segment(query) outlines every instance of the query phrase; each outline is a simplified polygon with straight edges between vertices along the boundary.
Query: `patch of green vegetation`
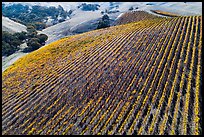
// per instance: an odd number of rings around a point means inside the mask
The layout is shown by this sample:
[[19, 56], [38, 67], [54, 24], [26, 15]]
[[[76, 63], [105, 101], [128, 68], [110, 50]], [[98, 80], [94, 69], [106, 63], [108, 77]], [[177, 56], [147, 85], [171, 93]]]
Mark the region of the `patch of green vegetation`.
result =
[[8, 56], [14, 53], [20, 49], [20, 45], [26, 42], [26, 43], [28, 47], [23, 50], [23, 52], [29, 52], [37, 49], [44, 45], [46, 40], [48, 39], [48, 36], [44, 34], [41, 34], [37, 35], [37, 32], [33, 26], [28, 26], [27, 28], [27, 32], [19, 32], [12, 34], [8, 33], [10, 32], [2, 31], [2, 56]]
[[105, 14], [99, 22], [97, 28], [98, 29], [109, 27], [110, 27], [110, 20], [108, 15], [106, 13], [106, 16]]
[[[2, 15], [7, 17], [15, 21], [25, 25], [27, 26], [32, 25], [38, 30], [42, 30], [42, 29], [46, 28], [46, 23], [45, 23], [48, 19], [48, 17], [52, 17], [50, 18], [53, 19], [53, 24], [55, 24], [59, 22], [65, 21], [65, 19], [73, 12], [71, 11], [65, 11], [62, 6], [59, 5], [57, 8], [52, 6], [50, 7], [34, 5], [35, 6], [29, 7], [28, 5], [16, 4], [8, 5], [2, 4]], [[60, 19], [57, 18], [60, 17]]]

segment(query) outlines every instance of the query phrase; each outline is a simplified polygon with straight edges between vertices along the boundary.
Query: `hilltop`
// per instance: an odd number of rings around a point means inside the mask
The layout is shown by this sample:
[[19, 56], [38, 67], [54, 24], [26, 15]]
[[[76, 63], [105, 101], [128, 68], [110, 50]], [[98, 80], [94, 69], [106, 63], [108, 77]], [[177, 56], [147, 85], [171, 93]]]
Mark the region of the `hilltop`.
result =
[[131, 11], [133, 12], [128, 12], [124, 13], [118, 17], [116, 21], [115, 20], [114, 25], [118, 25], [125, 24], [133, 22], [136, 22], [144, 20], [150, 20], [156, 18], [160, 18], [160, 17], [149, 13], [144, 11]]
[[2, 134], [60, 134], [85, 134], [121, 134], [119, 135], [132, 134], [153, 135], [160, 134], [164, 135], [177, 134], [201, 134], [202, 129], [201, 126], [202, 121], [201, 108], [202, 99], [201, 94], [201, 57], [202, 35], [202, 16], [179, 16], [181, 17], [167, 18], [157, 17], [92, 31], [72, 36], [66, 37], [51, 43], [21, 58], [2, 73]]

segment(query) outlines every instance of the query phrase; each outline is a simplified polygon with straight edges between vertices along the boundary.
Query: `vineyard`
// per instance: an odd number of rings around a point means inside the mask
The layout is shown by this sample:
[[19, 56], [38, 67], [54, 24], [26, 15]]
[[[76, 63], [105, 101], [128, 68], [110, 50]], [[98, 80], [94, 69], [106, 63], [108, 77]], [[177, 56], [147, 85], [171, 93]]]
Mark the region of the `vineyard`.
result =
[[201, 73], [202, 21], [202, 16], [182, 16], [184, 17], [167, 18], [155, 17], [153, 18], [89, 32], [68, 37], [52, 43], [21, 58], [6, 70], [2, 75], [2, 135], [16, 134], [55, 135], [106, 135], [172, 135], [198, 135], [202, 134], [202, 110], [201, 106], [202, 102], [201, 85], [202, 80]]
[[158, 10], [151, 10], [152, 12], [158, 14], [171, 17], [178, 17], [179, 15], [172, 13]]

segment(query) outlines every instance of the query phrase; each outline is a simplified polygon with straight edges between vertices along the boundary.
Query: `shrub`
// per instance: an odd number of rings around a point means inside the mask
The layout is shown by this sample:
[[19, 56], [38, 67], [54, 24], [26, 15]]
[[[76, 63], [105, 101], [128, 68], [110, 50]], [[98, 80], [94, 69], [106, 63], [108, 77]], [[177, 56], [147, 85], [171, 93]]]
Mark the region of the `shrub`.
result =
[[39, 38], [39, 43], [42, 45], [44, 45], [46, 40], [48, 39], [48, 36], [44, 34], [40, 34], [38, 35], [37, 36], [38, 40]]
[[108, 15], [107, 14], [103, 16], [101, 21], [99, 21], [97, 28], [98, 29], [109, 27], [110, 27], [110, 20]]

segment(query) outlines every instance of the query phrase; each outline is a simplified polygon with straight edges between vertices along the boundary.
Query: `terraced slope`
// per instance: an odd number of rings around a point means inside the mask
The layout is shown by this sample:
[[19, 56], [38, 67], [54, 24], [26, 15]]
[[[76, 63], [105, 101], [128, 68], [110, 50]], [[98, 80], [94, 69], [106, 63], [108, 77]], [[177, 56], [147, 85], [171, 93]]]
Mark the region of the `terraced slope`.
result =
[[62, 39], [31, 53], [20, 59], [3, 73], [2, 80], [2, 134], [111, 134], [201, 134], [201, 100], [201, 57], [202, 35], [202, 16], [190, 16], [192, 17], [158, 18], [132, 23], [94, 31]]

